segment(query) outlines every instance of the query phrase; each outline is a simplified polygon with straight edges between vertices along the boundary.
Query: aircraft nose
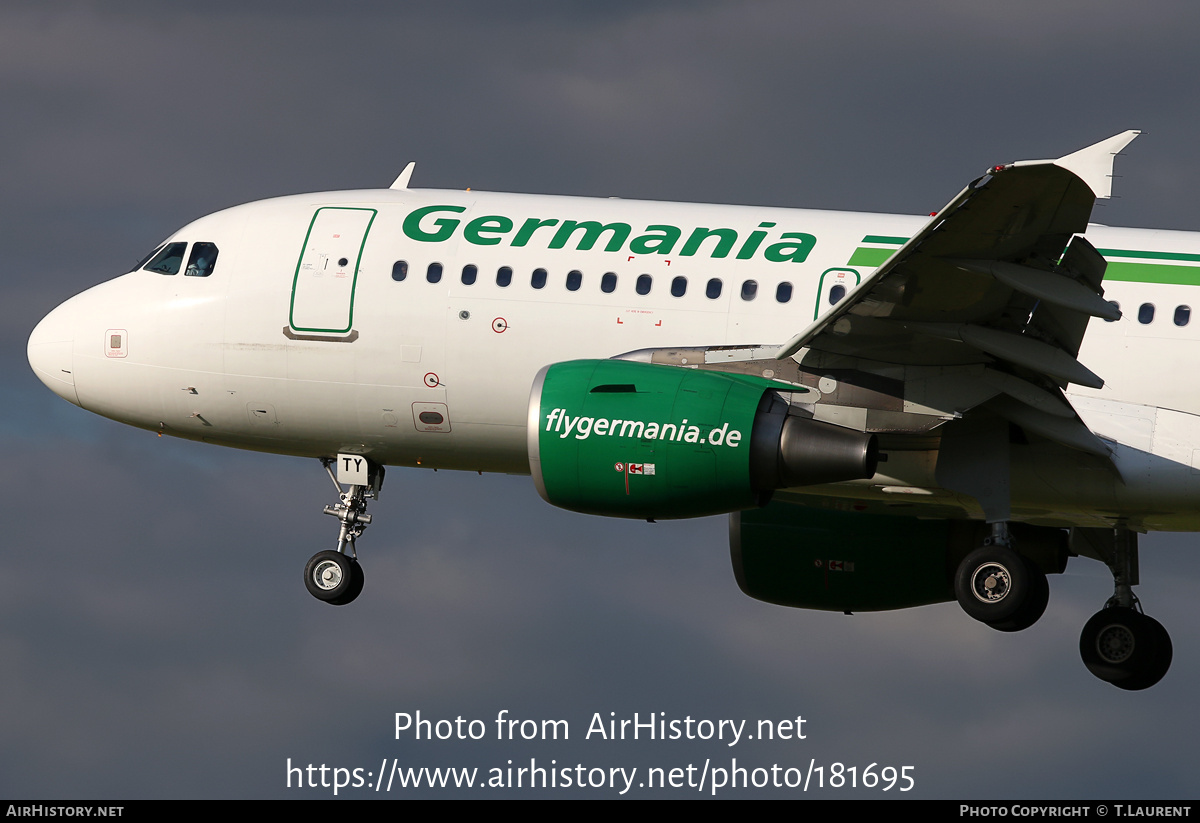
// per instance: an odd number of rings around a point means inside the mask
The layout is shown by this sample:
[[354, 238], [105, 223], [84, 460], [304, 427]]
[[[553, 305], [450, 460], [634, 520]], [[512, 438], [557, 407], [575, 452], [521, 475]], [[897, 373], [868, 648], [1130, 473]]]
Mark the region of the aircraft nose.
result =
[[27, 356], [34, 373], [42, 382], [59, 396], [75, 405], [79, 405], [73, 374], [73, 340], [74, 334], [71, 308], [64, 303], [46, 315], [33, 330], [28, 341]]

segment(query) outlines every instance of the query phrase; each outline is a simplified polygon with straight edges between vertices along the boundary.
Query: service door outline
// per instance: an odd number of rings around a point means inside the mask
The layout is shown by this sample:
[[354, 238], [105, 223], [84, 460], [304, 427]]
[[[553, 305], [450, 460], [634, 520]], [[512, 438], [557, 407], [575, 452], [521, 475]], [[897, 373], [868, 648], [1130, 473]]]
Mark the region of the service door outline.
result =
[[[841, 302], [845, 295], [854, 290], [861, 281], [861, 276], [857, 270], [850, 268], [831, 268], [822, 273], [818, 290], [816, 304], [814, 308], [814, 320], [833, 309], [836, 304]], [[842, 287], [841, 297], [836, 300], [831, 300], [833, 289], [838, 286]]]
[[351, 331], [353, 324], [353, 302], [359, 268], [368, 233], [377, 214], [376, 209], [341, 207], [320, 207], [314, 214], [299, 257], [293, 283], [289, 320], [291, 328], [298, 332], [345, 334]]

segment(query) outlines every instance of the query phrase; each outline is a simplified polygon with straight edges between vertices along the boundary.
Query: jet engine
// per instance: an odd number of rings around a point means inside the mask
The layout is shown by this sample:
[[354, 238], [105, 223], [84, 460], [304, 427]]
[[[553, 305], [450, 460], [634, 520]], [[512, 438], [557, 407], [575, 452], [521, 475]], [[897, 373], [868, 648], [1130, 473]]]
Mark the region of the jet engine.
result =
[[530, 398], [527, 433], [530, 467], [539, 493], [547, 502], [566, 509], [599, 515], [654, 519], [684, 518], [726, 513], [764, 505], [776, 489], [870, 478], [875, 472], [879, 452], [875, 436], [805, 417], [781, 396], [807, 390], [765, 378], [619, 360], [582, 360], [554, 364], [539, 371]]
[[[730, 515], [730, 550], [735, 579], [744, 593], [758, 600], [789, 607], [850, 612], [892, 610], [955, 600], [954, 575], [961, 561], [991, 532], [981, 521], [928, 519], [857, 511], [848, 500], [822, 508], [778, 502], [756, 511], [735, 513]], [[1067, 530], [1013, 522], [1011, 531], [1025, 561], [1045, 573], [1063, 573], [1068, 559]]]

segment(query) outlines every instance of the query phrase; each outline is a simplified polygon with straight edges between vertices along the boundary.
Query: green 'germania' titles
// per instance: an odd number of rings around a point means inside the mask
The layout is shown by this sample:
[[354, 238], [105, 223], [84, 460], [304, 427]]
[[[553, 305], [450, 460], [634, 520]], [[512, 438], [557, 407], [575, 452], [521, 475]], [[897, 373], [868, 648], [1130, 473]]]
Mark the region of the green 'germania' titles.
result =
[[776, 224], [765, 221], [743, 238], [733, 228], [694, 227], [684, 240], [684, 230], [676, 226], [663, 224], [649, 224], [637, 236], [629, 223], [527, 218], [519, 225], [511, 218], [501, 215], [486, 215], [475, 218], [463, 225], [461, 218], [452, 216], [466, 211], [465, 206], [433, 205], [416, 209], [407, 215], [403, 223], [404, 234], [413, 240], [430, 243], [447, 241], [462, 227], [462, 238], [473, 245], [488, 246], [504, 244], [515, 247], [525, 247], [537, 234], [538, 242], [550, 249], [564, 249], [571, 243], [576, 250], [589, 251], [603, 241], [603, 249], [608, 252], [627, 251], [634, 254], [649, 254], [689, 256], [706, 253], [713, 259], [723, 259], [733, 254], [736, 260], [749, 260], [757, 254], [772, 262], [804, 262], [816, 243], [815, 235], [799, 232], [781, 232], [767, 247], [761, 248]]

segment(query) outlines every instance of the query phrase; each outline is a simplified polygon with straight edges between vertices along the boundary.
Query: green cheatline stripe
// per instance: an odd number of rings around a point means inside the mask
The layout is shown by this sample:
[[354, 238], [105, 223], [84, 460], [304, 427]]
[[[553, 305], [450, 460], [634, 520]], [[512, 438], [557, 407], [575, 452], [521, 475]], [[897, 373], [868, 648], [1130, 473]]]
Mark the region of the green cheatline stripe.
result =
[[[1200, 285], [1200, 266], [1185, 266], [1156, 263], [1140, 263], [1113, 261], [1108, 263], [1104, 279], [1112, 281], [1142, 282], [1178, 285]], [[1104, 257], [1120, 257], [1153, 260], [1171, 260], [1193, 262], [1200, 262], [1200, 254], [1156, 252], [1129, 250], [1098, 249]], [[864, 247], [860, 246], [855, 251], [846, 266], [878, 268], [894, 253], [896, 249]], [[907, 238], [875, 236], [867, 235], [862, 242], [903, 244]]]
[[1141, 282], [1180, 285], [1200, 285], [1200, 267], [1139, 263], [1109, 262], [1103, 279], [1110, 281], [1118, 281]]
[[851, 266], [877, 267], [883, 264], [895, 251], [895, 249], [858, 247], [846, 265]]
[[1155, 252], [1146, 251], [1103, 249], [1096, 249], [1100, 254], [1106, 257], [1120, 257], [1146, 259], [1174, 260], [1200, 262], [1200, 254]]

